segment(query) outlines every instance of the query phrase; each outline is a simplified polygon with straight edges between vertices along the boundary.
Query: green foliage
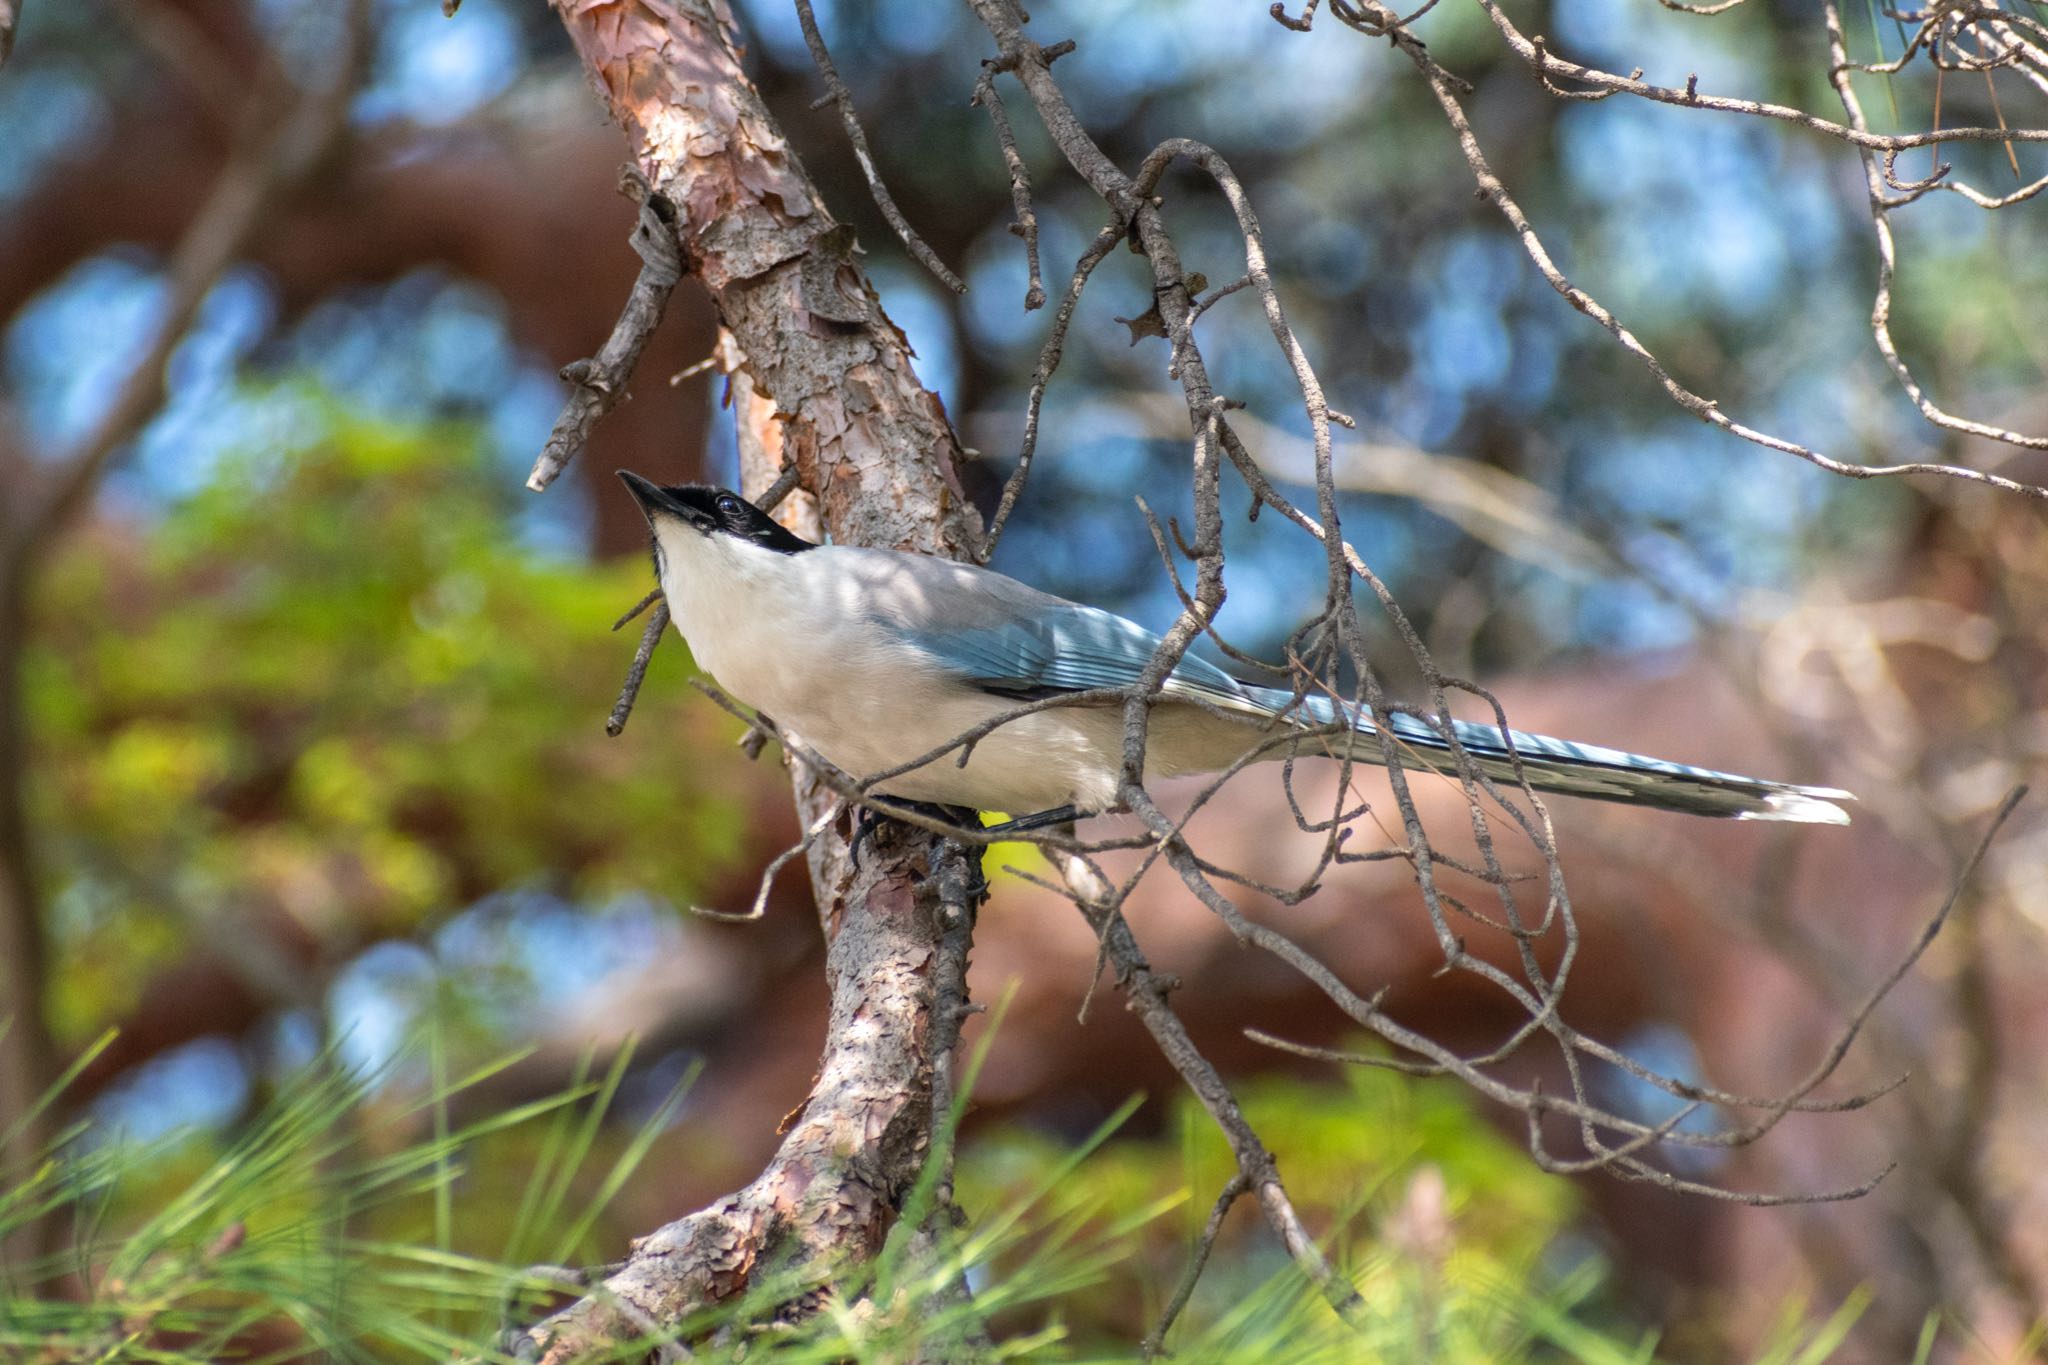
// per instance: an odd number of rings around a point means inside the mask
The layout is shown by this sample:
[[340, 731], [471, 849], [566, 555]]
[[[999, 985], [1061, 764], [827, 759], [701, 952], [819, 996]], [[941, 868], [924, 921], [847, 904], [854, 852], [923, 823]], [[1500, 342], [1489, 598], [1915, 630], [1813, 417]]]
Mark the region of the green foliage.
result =
[[101, 528], [68, 544], [38, 604], [29, 700], [37, 757], [33, 792], [56, 908], [55, 1020], [65, 1038], [81, 1041], [121, 1014], [156, 970], [196, 940], [232, 938], [251, 921], [315, 942], [329, 960], [510, 885], [538, 885], [587, 902], [643, 886], [685, 899], [734, 854], [742, 822], [730, 796], [729, 723], [678, 691], [645, 700], [639, 726], [661, 742], [611, 742], [600, 729], [631, 645], [606, 627], [648, 584], [644, 563], [594, 567], [546, 560], [518, 541], [508, 481], [465, 427], [390, 426], [343, 410], [313, 393], [294, 394], [295, 443], [230, 460], [202, 490], [151, 519]]
[[[69, 1143], [24, 1184], [0, 1194], [0, 1238], [58, 1212], [77, 1223], [76, 1245], [63, 1254], [15, 1271], [15, 1281], [0, 1286], [0, 1356], [11, 1360], [197, 1362], [320, 1358], [333, 1361], [442, 1360], [488, 1345], [507, 1312], [525, 1313], [562, 1286], [547, 1272], [515, 1268], [513, 1252], [545, 1250], [561, 1261], [586, 1252], [589, 1229], [673, 1114], [679, 1091], [601, 1171], [593, 1171], [594, 1135], [624, 1073], [624, 1057], [605, 1077], [450, 1130], [449, 1099], [515, 1058], [396, 1102], [376, 1083], [324, 1058], [288, 1083], [230, 1145], [215, 1153], [198, 1144]], [[489, 1203], [490, 1191], [468, 1181], [470, 1165], [493, 1170], [493, 1146], [539, 1129], [557, 1159], [530, 1168], [529, 1195], [510, 1239], [485, 1256], [468, 1247], [469, 1220], [455, 1220], [457, 1190], [466, 1214]], [[572, 1203], [563, 1199], [569, 1180], [590, 1186]]]
[[[1282, 1341], [1288, 1361], [1434, 1358], [1446, 1360], [1509, 1360], [1568, 1329], [1596, 1338], [1602, 1334], [1574, 1317], [1600, 1283], [1598, 1266], [1586, 1254], [1562, 1255], [1577, 1211], [1572, 1186], [1542, 1174], [1524, 1153], [1483, 1123], [1454, 1085], [1414, 1083], [1389, 1073], [1356, 1071], [1340, 1086], [1271, 1077], [1238, 1087], [1248, 1120], [1278, 1146], [1289, 1192], [1311, 1227], [1340, 1229], [1330, 1252], [1362, 1291], [1368, 1317], [1364, 1340], [1340, 1323], [1275, 1246], [1250, 1198], [1234, 1210], [1169, 1346], [1186, 1359], [1268, 1361]], [[1180, 1097], [1159, 1138], [1113, 1143], [1056, 1188], [1052, 1206], [1062, 1218], [1165, 1205], [1181, 1205], [1184, 1217], [1159, 1219], [1133, 1232], [1132, 1259], [1103, 1284], [1063, 1300], [1062, 1310], [1076, 1339], [1101, 1345], [1138, 1339], [1151, 1329], [1234, 1165], [1222, 1137], [1192, 1097]], [[972, 1215], [984, 1201], [998, 1204], [1062, 1157], [1059, 1143], [1007, 1133], [968, 1150], [961, 1175], [962, 1200]]]
[[[0, 1193], [0, 1238], [56, 1209], [76, 1222], [75, 1248], [0, 1285], [0, 1359], [180, 1365], [219, 1361], [513, 1361], [519, 1333], [583, 1288], [577, 1271], [617, 1248], [623, 1229], [592, 1230], [675, 1114], [682, 1086], [621, 1145], [603, 1137], [627, 1059], [553, 1097], [459, 1126], [460, 1092], [517, 1057], [396, 1099], [385, 1078], [354, 1076], [326, 1056], [286, 1083], [227, 1146], [72, 1142], [21, 1186]], [[1288, 1177], [1311, 1224], [1343, 1229], [1332, 1252], [1366, 1297], [1363, 1327], [1346, 1328], [1277, 1250], [1248, 1211], [1228, 1230], [1170, 1344], [1176, 1359], [1194, 1362], [1474, 1362], [1576, 1360], [1611, 1365], [1659, 1360], [1654, 1337], [1603, 1325], [1598, 1261], [1556, 1254], [1574, 1212], [1570, 1193], [1483, 1125], [1452, 1089], [1373, 1074], [1343, 1089], [1277, 1079], [1256, 1087], [1246, 1108], [1260, 1124], [1292, 1123], [1304, 1141]], [[593, 1358], [638, 1362], [658, 1340], [688, 1340], [696, 1362], [802, 1365], [966, 1358], [966, 1341], [986, 1334], [991, 1360], [1130, 1361], [1180, 1269], [1198, 1210], [1187, 1199], [1224, 1171], [1219, 1145], [1184, 1104], [1164, 1137], [1112, 1139], [1141, 1107], [1135, 1099], [1075, 1145], [1000, 1133], [963, 1149], [958, 1183], [973, 1215], [965, 1228], [922, 1232], [932, 1181], [914, 1191], [880, 1255], [826, 1287], [800, 1270], [760, 1279], [747, 1295]], [[1792, 1303], [1761, 1360], [1818, 1365], [1839, 1351], [1867, 1300], [1858, 1295], [1818, 1322]], [[792, 1323], [782, 1309], [801, 1297], [817, 1311]]]

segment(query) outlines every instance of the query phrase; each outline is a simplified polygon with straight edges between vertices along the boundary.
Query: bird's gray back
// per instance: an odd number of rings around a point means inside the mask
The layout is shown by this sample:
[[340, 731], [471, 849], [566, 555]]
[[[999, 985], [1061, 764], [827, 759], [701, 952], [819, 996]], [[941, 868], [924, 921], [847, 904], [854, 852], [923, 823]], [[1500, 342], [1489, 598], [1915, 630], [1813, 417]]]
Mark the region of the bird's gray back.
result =
[[[1091, 689], [1125, 687], [1138, 680], [1160, 644], [1160, 636], [1114, 613], [1059, 598], [992, 570], [917, 555], [847, 547], [816, 566], [833, 574], [844, 610], [861, 613], [973, 685], [990, 692], [1024, 698]], [[1207, 661], [1189, 654], [1174, 671], [1165, 690], [1242, 708], [1253, 698], [1239, 682]]]

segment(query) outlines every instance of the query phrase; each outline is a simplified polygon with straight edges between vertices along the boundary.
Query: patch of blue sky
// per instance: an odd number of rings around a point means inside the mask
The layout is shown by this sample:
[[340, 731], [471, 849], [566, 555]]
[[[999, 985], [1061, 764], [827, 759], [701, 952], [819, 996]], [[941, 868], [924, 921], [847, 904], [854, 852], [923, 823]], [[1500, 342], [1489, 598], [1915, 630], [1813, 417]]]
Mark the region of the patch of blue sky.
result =
[[1611, 654], [1665, 651], [1680, 648], [1693, 640], [1695, 629], [1691, 615], [1642, 582], [1612, 578], [1585, 585], [1570, 599], [1570, 610], [1557, 636], [1580, 646]]
[[1564, 344], [1559, 325], [1561, 317], [1545, 313], [1525, 313], [1514, 320], [1509, 366], [1497, 395], [1525, 411], [1533, 412], [1549, 401], [1556, 393], [1562, 365]]
[[[1063, 82], [1086, 122], [1120, 119], [1137, 103], [1165, 89], [1179, 88], [1200, 101], [1205, 124], [1204, 139], [1226, 150], [1233, 144], [1271, 149], [1302, 143], [1355, 113], [1385, 79], [1383, 65], [1367, 59], [1358, 44], [1299, 36], [1275, 23], [1262, 5], [1208, 5], [1198, 14], [1153, 0], [1113, 0], [1099, 4], [1033, 7], [1034, 25], [1076, 38], [1080, 48], [1062, 69]], [[1303, 100], [1302, 91], [1326, 92], [1325, 99]], [[1247, 69], [1260, 73], [1257, 82], [1239, 79]]]
[[[451, 1010], [468, 1024], [486, 1026], [505, 1047], [528, 1041], [550, 1016], [570, 1011], [615, 976], [687, 949], [688, 932], [670, 905], [636, 894], [591, 907], [531, 889], [495, 894], [454, 916], [425, 942], [389, 941], [372, 946], [338, 971], [326, 994], [324, 1022], [311, 1011], [281, 1014], [267, 1031], [257, 1063], [275, 1080], [315, 1060], [325, 1032], [343, 1066], [375, 1083], [420, 1084], [425, 1078], [416, 1040], [436, 1009]], [[184, 1128], [219, 1129], [239, 1115], [247, 1101], [252, 1061], [237, 1043], [208, 1037], [172, 1050], [129, 1073], [93, 1106], [103, 1137], [147, 1142]]]
[[[1891, 215], [1903, 270], [1949, 255], [1961, 255], [1981, 246], [1992, 229], [1993, 216], [1967, 202], [1960, 195], [1932, 193], [1908, 208]], [[1917, 170], [1901, 166], [1901, 179], [1926, 173], [1924, 166]], [[1995, 185], [1990, 192], [2000, 192]]]
[[139, 358], [148, 336], [163, 314], [166, 288], [161, 272], [150, 262], [130, 253], [100, 255], [80, 263], [19, 311], [4, 340], [7, 389], [16, 396], [32, 450], [55, 456], [80, 438], [104, 412], [118, 386]]
[[[785, 0], [739, 0], [735, 5], [742, 30], [751, 42], [758, 43], [782, 65], [808, 64], [811, 60], [794, 5]], [[813, 0], [813, 13], [829, 44], [837, 28], [840, 6], [837, 0]]]
[[686, 951], [687, 934], [672, 908], [645, 896], [625, 896], [595, 908], [530, 889], [496, 894], [457, 915], [433, 935], [433, 948], [440, 970], [484, 998], [478, 1001], [507, 1026], [531, 1026], [529, 1010], [534, 1006], [557, 1012], [575, 1007], [606, 980], [667, 955]]
[[[297, 77], [315, 82], [332, 79], [333, 58], [343, 42], [352, 7], [327, 0], [254, 0], [249, 12], [273, 51]], [[377, 0], [382, 10], [373, 20], [381, 26], [406, 5], [406, 0]]]
[[1376, 247], [1373, 235], [1361, 226], [1319, 210], [1307, 197], [1289, 191], [1292, 187], [1278, 185], [1268, 199], [1276, 201], [1280, 214], [1262, 213], [1262, 222], [1270, 222], [1269, 234], [1280, 233], [1290, 245], [1289, 260], [1275, 263], [1291, 276], [1314, 283], [1315, 291], [1326, 296], [1346, 296], [1367, 282], [1375, 266]]
[[962, 298], [961, 317], [971, 344], [996, 352], [1035, 350], [1040, 345], [1064, 294], [1074, 255], [1054, 255], [1055, 242], [1064, 245], [1066, 224], [1056, 208], [1039, 205], [1040, 247], [1047, 306], [1031, 313], [1021, 307], [1028, 288], [1028, 265], [1023, 243], [1008, 230], [1009, 219], [990, 224], [973, 243], [960, 270], [970, 289]]
[[386, 5], [380, 23], [378, 48], [368, 83], [356, 98], [351, 115], [360, 122], [372, 123], [397, 117], [426, 125], [448, 124], [464, 118], [509, 87], [525, 68], [518, 26], [502, 0], [468, 0], [452, 20], [443, 16], [438, 5], [406, 2]]
[[490, 291], [433, 270], [419, 270], [388, 285], [350, 289], [325, 300], [298, 323], [282, 341], [283, 360], [314, 373], [324, 384], [381, 414], [398, 417], [417, 412], [476, 412], [494, 403], [522, 363], [531, 364], [510, 341], [504, 302]]
[[738, 488], [741, 482], [739, 471], [736, 414], [726, 399], [727, 380], [723, 375], [710, 377], [715, 389], [706, 424], [704, 469], [706, 478], [722, 487]]
[[[108, 485], [108, 495], [133, 512], [190, 493], [210, 481], [227, 455], [289, 446], [302, 436], [308, 394], [288, 384], [246, 383], [253, 363], [274, 375], [309, 374], [323, 387], [394, 421], [454, 415], [479, 419], [508, 478], [517, 482], [545, 438], [562, 395], [559, 381], [512, 341], [502, 300], [479, 287], [425, 270], [385, 286], [350, 290], [328, 299], [277, 337], [275, 299], [260, 270], [234, 269], [211, 291], [167, 368], [167, 400]], [[122, 251], [85, 260], [20, 312], [4, 338], [6, 387], [18, 396], [33, 450], [52, 456], [69, 448], [102, 416], [161, 316], [166, 284], [156, 264]], [[520, 503], [514, 528], [524, 544], [541, 553], [573, 557], [585, 552], [590, 511], [579, 484], [565, 480], [561, 495]], [[927, 342], [942, 351], [944, 337]]]
[[156, 1142], [182, 1130], [218, 1131], [240, 1115], [249, 1100], [250, 1078], [241, 1047], [229, 1039], [209, 1035], [167, 1050], [125, 1074], [90, 1106], [93, 1126], [87, 1141]]
[[[1654, 1083], [1614, 1067], [1602, 1065], [1592, 1069], [1591, 1088], [1596, 1099], [1616, 1113], [1652, 1126], [1668, 1122], [1676, 1115], [1684, 1113], [1673, 1128], [1678, 1133], [1703, 1137], [1721, 1131], [1725, 1123], [1718, 1108], [1679, 1098]], [[1681, 1028], [1664, 1022], [1640, 1025], [1622, 1038], [1618, 1050], [1649, 1072], [1689, 1085], [1702, 1086], [1710, 1083], [1692, 1039]], [[1659, 1151], [1659, 1160], [1681, 1175], [1700, 1175], [1725, 1165], [1730, 1157], [1725, 1148], [1668, 1145]]]
[[377, 944], [354, 959], [335, 976], [326, 994], [327, 1027], [340, 1061], [361, 1076], [382, 1076], [403, 1056], [434, 999], [439, 978], [434, 957], [421, 945], [399, 939]]
[[[1652, 435], [1589, 437], [1575, 456], [1571, 478], [1578, 500], [1590, 502], [1596, 515], [1613, 523], [1634, 561], [1662, 587], [1711, 618], [1730, 614], [1747, 588], [1782, 587], [1800, 568], [1804, 533], [1838, 486], [1833, 477], [1805, 462], [1674, 418], [1668, 430]], [[1788, 406], [1763, 413], [1760, 419], [1805, 436], [1798, 407]], [[1618, 645], [1637, 630], [1632, 626], [1608, 638]], [[1660, 640], [1669, 632], [1660, 624], [1645, 637]]]
[[879, 259], [871, 255], [865, 265], [889, 315], [905, 335], [916, 357], [915, 368], [921, 382], [949, 402], [957, 395], [960, 370], [959, 343], [951, 313], [939, 296], [941, 286], [913, 260]]
[[285, 1011], [268, 1020], [258, 1036], [257, 1045], [262, 1072], [271, 1084], [282, 1084], [295, 1074], [314, 1064], [327, 1043], [321, 1017], [316, 1009], [302, 1008]]
[[[1416, 354], [1431, 386], [1460, 394], [1493, 389], [1505, 381], [1511, 369], [1512, 349], [1509, 332], [1499, 313], [1499, 296], [1477, 291], [1445, 298], [1427, 311], [1418, 326]], [[1424, 435], [1424, 444], [1435, 445], [1449, 433], [1437, 436]]]
[[[1062, 489], [1056, 499], [1050, 489], [1041, 490], [1036, 506], [1019, 514], [1006, 531], [991, 566], [1041, 588], [1129, 614], [1150, 599], [1172, 601], [1171, 588], [1159, 570], [1155, 552], [1130, 493], [1175, 493], [1173, 481], [1151, 476], [1148, 469], [1117, 490], [1122, 495], [1091, 499]], [[1086, 467], [1096, 458], [1109, 455], [1114, 443], [1076, 447], [1064, 457], [1070, 467]], [[1177, 514], [1178, 508], [1148, 496], [1160, 517]]]
[[[1772, 173], [1774, 152], [1757, 129], [1725, 120], [1713, 124], [1694, 116], [1683, 130], [1671, 125], [1687, 112], [1608, 101], [1565, 109], [1558, 126], [1569, 180], [1577, 191], [1603, 207], [1583, 238], [1600, 244], [1582, 254], [1602, 262], [1601, 278], [1576, 280], [1618, 312], [1676, 305], [1693, 298], [1741, 316], [1757, 316], [1776, 306], [1795, 258], [1832, 245], [1822, 224], [1835, 215], [1811, 190], [1780, 192], [1805, 177]], [[1686, 134], [1684, 158], [1672, 157], [1672, 139]]]
[[[418, 271], [386, 286], [349, 290], [320, 304], [278, 343], [285, 368], [307, 370], [332, 391], [397, 421], [432, 416], [458, 416], [481, 420], [495, 461], [510, 484], [521, 482], [549, 431], [562, 400], [563, 385], [538, 358], [523, 352], [512, 338], [503, 301], [488, 289], [432, 271]], [[539, 554], [576, 559], [586, 554], [592, 509], [581, 481], [564, 478], [543, 498], [526, 498], [515, 505], [514, 530], [523, 545]]]
[[671, 907], [645, 896], [625, 896], [598, 906], [582, 905], [532, 888], [496, 893], [453, 916], [424, 942], [386, 942], [367, 950], [339, 972], [328, 992], [326, 1024], [343, 1061], [361, 1075], [380, 1076], [401, 1059], [412, 1081], [410, 1047], [437, 1008], [452, 1010], [469, 1024], [485, 1026], [507, 1047], [529, 1040], [551, 1015], [571, 1010], [610, 979], [664, 955], [687, 950], [687, 933]]
[[[971, 21], [966, 5], [935, 5], [926, 0], [869, 0], [874, 12], [870, 24], [880, 40], [892, 50], [906, 56], [940, 56]], [[790, 11], [794, 7], [784, 3], [781, 8]]]
[[[561, 380], [531, 361], [514, 366], [508, 380], [484, 414], [494, 461], [509, 486], [521, 486], [549, 434], [564, 398]], [[523, 547], [537, 556], [566, 563], [588, 559], [596, 513], [588, 485], [581, 479], [565, 476], [552, 485], [545, 496], [522, 494], [513, 506], [513, 530]]]
[[213, 480], [224, 457], [276, 439], [280, 406], [239, 390], [240, 370], [274, 324], [274, 299], [256, 271], [233, 270], [209, 293], [191, 330], [174, 352], [167, 368], [165, 404], [139, 437], [130, 461], [121, 471], [114, 495], [144, 503], [189, 495]]
[[1468, 412], [1466, 402], [1457, 389], [1438, 386], [1434, 372], [1411, 366], [1408, 372], [1377, 389], [1377, 409], [1388, 434], [1426, 450], [1441, 448], [1462, 425]]

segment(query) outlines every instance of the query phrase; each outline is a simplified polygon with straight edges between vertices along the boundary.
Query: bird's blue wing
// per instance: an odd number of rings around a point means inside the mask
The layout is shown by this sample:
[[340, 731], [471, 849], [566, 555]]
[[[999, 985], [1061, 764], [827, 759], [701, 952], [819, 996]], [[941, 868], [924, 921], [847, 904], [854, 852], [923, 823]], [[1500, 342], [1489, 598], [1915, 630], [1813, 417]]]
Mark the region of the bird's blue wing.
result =
[[[997, 625], [958, 630], [912, 632], [909, 641], [976, 686], [999, 695], [1035, 699], [1064, 692], [1126, 687], [1138, 680], [1160, 644], [1160, 637], [1135, 623], [1100, 609], [1062, 602], [1048, 610], [1013, 615]], [[1240, 709], [1262, 710], [1247, 688], [1215, 665], [1186, 654], [1161, 690]]]

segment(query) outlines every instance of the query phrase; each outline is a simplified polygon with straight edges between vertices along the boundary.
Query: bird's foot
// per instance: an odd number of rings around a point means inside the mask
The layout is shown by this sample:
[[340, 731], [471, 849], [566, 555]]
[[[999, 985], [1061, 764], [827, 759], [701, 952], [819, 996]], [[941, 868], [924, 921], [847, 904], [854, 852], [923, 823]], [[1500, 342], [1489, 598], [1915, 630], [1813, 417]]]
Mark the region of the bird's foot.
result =
[[[893, 804], [900, 809], [914, 811], [938, 823], [972, 829], [978, 827], [978, 817], [974, 811], [928, 802], [895, 800]], [[890, 812], [863, 805], [859, 809], [849, 851], [853, 869], [858, 872], [860, 865], [860, 853], [863, 842], [873, 839], [880, 824], [891, 818]]]

